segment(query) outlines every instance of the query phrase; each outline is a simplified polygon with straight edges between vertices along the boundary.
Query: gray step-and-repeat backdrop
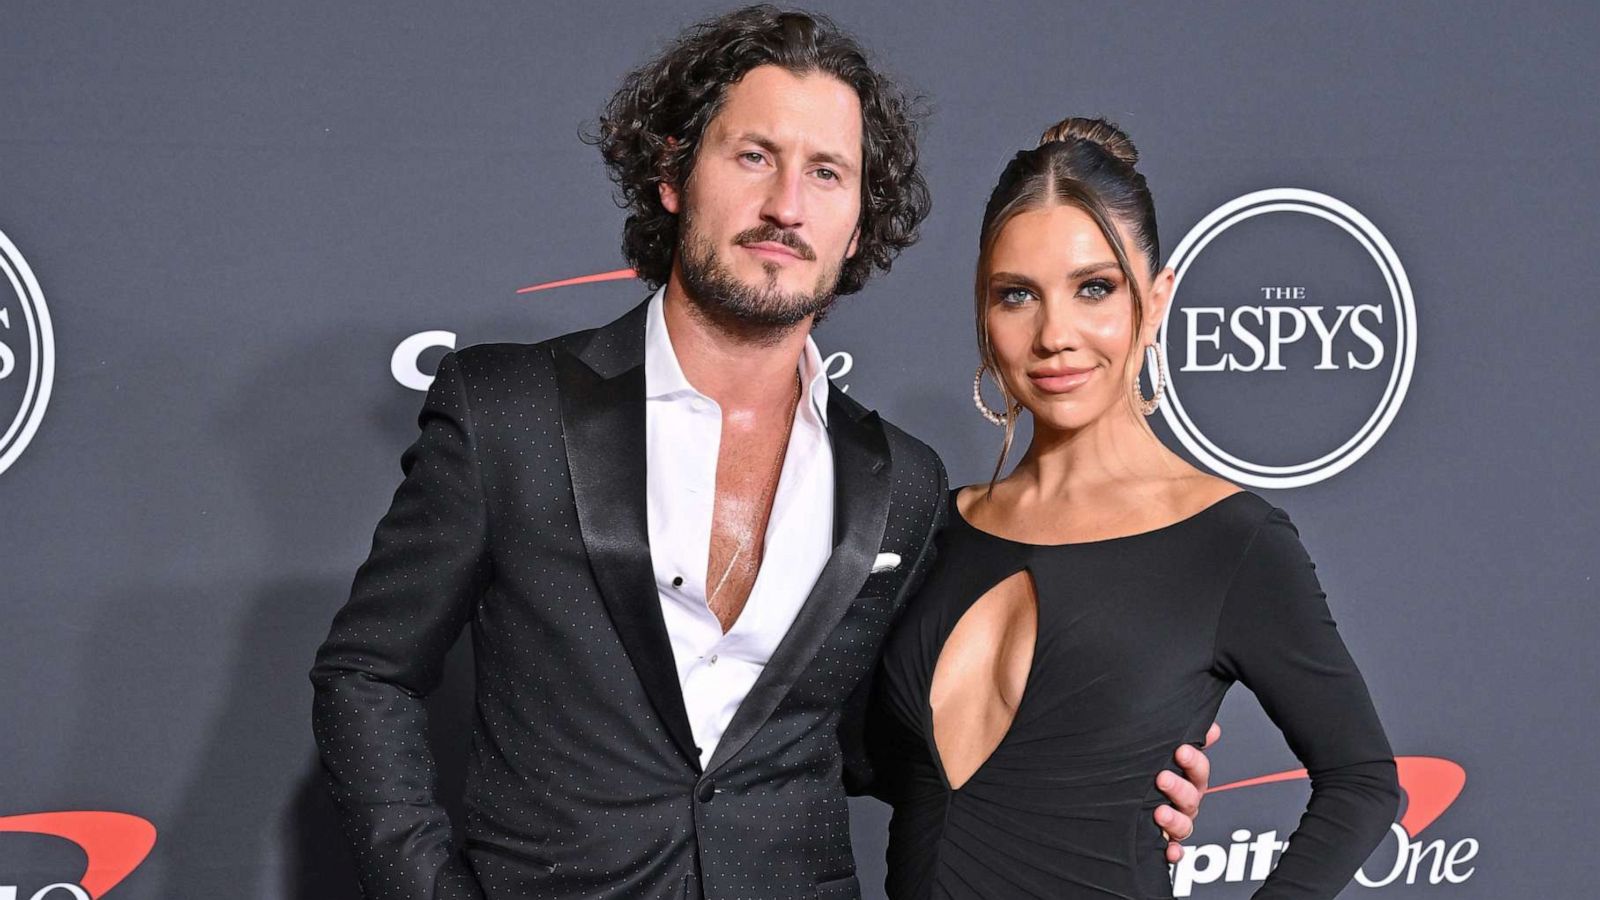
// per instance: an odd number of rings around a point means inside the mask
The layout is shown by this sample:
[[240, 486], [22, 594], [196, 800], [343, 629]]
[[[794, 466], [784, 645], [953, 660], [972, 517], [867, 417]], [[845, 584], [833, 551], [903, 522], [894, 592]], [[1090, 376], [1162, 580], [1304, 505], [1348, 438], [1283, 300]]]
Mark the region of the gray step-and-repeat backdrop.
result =
[[[388, 503], [432, 368], [446, 349], [489, 340], [534, 340], [610, 320], [643, 295], [619, 270], [620, 217], [596, 152], [578, 138], [625, 71], [714, 7], [704, 4], [59, 3], [0, 1], [0, 794], [0, 898], [354, 898], [355, 880], [314, 760], [306, 670]], [[832, 376], [855, 397], [934, 445], [959, 484], [986, 478], [1000, 435], [972, 410], [971, 268], [981, 205], [1006, 158], [1064, 115], [1106, 115], [1141, 146], [1179, 290], [1164, 338], [1174, 380], [1157, 431], [1193, 460], [1253, 487], [1295, 516], [1399, 753], [1406, 807], [1345, 897], [1595, 897], [1597, 561], [1596, 236], [1600, 234], [1599, 14], [1593, 4], [967, 3], [819, 5], [858, 33], [884, 66], [928, 97], [924, 158], [936, 205], [922, 241], [818, 331]], [[1242, 688], [1225, 705], [1212, 794], [1174, 883], [1179, 897], [1244, 898], [1264, 876], [1308, 792], [1281, 738]], [[459, 789], [471, 687], [461, 647], [431, 717], [448, 791]], [[886, 808], [864, 800], [853, 807], [861, 880], [879, 897]]]

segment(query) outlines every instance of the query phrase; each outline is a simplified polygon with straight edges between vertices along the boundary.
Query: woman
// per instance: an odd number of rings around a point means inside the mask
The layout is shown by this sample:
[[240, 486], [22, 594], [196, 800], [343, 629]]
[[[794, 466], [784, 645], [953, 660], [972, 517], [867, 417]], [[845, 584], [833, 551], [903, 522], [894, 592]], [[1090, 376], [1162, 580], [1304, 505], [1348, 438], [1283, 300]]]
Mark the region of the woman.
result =
[[[1032, 415], [1033, 442], [1010, 476], [953, 492], [950, 525], [940, 537], [938, 562], [888, 639], [878, 680], [872, 738], [880, 795], [893, 804], [887, 884], [890, 898], [1171, 897], [1164, 838], [1150, 813], [1162, 800], [1153, 783], [1174, 743], [1200, 740], [1233, 681], [1250, 686], [1313, 777], [1308, 810], [1257, 897], [1334, 897], [1393, 822], [1399, 796], [1392, 754], [1361, 677], [1335, 629], [1308, 557], [1288, 517], [1259, 497], [1195, 469], [1162, 445], [1144, 420], [1156, 409], [1163, 375], [1154, 339], [1172, 293], [1173, 272], [1161, 270], [1153, 206], [1128, 136], [1104, 120], [1069, 119], [1048, 130], [1036, 149], [1019, 153], [1003, 173], [984, 214], [976, 283], [980, 367], [974, 396], [983, 415], [1006, 428], [1002, 464], [1021, 412]], [[987, 372], [999, 381], [1003, 413], [988, 408], [979, 389]], [[1137, 377], [1147, 357], [1156, 397], [1145, 400]]]

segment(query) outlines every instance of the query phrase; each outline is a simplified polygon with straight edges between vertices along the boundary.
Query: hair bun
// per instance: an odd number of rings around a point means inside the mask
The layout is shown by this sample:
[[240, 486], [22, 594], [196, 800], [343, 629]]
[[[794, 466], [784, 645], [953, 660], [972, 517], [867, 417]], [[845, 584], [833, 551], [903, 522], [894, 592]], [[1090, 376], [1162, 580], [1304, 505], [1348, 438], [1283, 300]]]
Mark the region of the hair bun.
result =
[[1116, 124], [1100, 118], [1073, 117], [1062, 120], [1046, 130], [1039, 139], [1039, 146], [1058, 141], [1081, 140], [1094, 144], [1107, 154], [1130, 167], [1136, 166], [1139, 158], [1138, 152], [1131, 140]]

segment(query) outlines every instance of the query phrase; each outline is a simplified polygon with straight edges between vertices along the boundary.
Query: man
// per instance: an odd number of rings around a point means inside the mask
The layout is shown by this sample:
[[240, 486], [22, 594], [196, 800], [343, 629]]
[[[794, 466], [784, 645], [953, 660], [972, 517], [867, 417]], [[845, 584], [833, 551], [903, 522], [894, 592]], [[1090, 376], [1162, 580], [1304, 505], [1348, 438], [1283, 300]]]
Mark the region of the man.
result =
[[[904, 98], [866, 64], [856, 44], [824, 20], [757, 6], [704, 24], [629, 78], [608, 107], [598, 141], [631, 212], [623, 249], [644, 280], [662, 289], [613, 324], [534, 345], [473, 346], [444, 358], [420, 415], [421, 435], [403, 457], [404, 479], [314, 667], [316, 735], [371, 898], [856, 898], [844, 782], [868, 778], [854, 739], [873, 661], [891, 617], [932, 564], [932, 537], [946, 517], [946, 473], [933, 451], [831, 387], [808, 332], [838, 294], [853, 292], [911, 242], [928, 206]], [[437, 685], [442, 657], [467, 623], [473, 624], [477, 701], [466, 801], [465, 848], [452, 848], [450, 823], [436, 800], [421, 698]], [[1170, 775], [1168, 830], [1187, 835], [1198, 789]], [[1205, 759], [1193, 750], [1189, 776], [1204, 787]]]

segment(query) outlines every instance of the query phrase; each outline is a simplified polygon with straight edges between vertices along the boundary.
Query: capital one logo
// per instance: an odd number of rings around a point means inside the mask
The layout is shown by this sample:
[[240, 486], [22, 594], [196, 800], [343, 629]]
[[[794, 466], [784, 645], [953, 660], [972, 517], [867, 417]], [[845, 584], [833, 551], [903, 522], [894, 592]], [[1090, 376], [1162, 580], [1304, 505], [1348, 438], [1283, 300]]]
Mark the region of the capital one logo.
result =
[[41, 834], [63, 839], [78, 845], [85, 858], [85, 871], [74, 881], [45, 885], [24, 898], [15, 884], [5, 884], [5, 872], [0, 871], [0, 900], [98, 900], [123, 880], [144, 861], [156, 841], [156, 828], [141, 817], [119, 812], [91, 811], [67, 811], [0, 817], [0, 833]]
[[1390, 242], [1368, 218], [1336, 198], [1308, 190], [1281, 188], [1251, 193], [1226, 203], [1202, 219], [1181, 241], [1168, 261], [1176, 276], [1172, 302], [1158, 334], [1170, 370], [1161, 408], [1167, 426], [1193, 456], [1217, 474], [1254, 487], [1291, 488], [1316, 483], [1344, 471], [1373, 448], [1393, 422], [1410, 386], [1416, 351], [1416, 313], [1409, 279]]
[[[397, 383], [412, 390], [426, 392], [431, 386], [434, 376], [423, 370], [421, 362], [423, 356], [440, 348], [447, 350], [457, 349], [457, 333], [445, 330], [428, 330], [409, 335], [400, 342], [392, 353], [390, 362], [391, 374]], [[529, 294], [558, 288], [636, 278], [636, 272], [631, 269], [621, 269], [569, 278], [527, 286], [518, 290], [517, 294]], [[829, 379], [836, 381], [849, 373], [853, 367], [853, 356], [845, 351], [837, 351], [824, 357], [823, 370]], [[848, 385], [840, 384], [841, 391], [848, 392]], [[0, 900], [8, 900], [1, 895]]]
[[[38, 429], [50, 397], [54, 370], [54, 338], [48, 311], [35, 276], [20, 253], [4, 233], [0, 233], [0, 473], [4, 472], [24, 451]], [[1, 893], [0, 900], [9, 900]]]
[[[1466, 785], [1466, 770], [1454, 761], [1438, 757], [1404, 756], [1396, 758], [1398, 778], [1404, 799], [1403, 814], [1353, 878], [1356, 884], [1366, 889], [1418, 884], [1439, 885], [1465, 883], [1475, 872], [1480, 843], [1476, 838], [1446, 839], [1430, 835], [1431, 840], [1422, 836], [1454, 803]], [[1183, 858], [1171, 867], [1174, 897], [1183, 898], [1196, 894], [1196, 887], [1261, 882], [1267, 878], [1291, 842], [1279, 839], [1280, 831], [1239, 828], [1229, 833], [1229, 843], [1196, 843], [1185, 846]], [[1247, 797], [1265, 786], [1306, 782], [1310, 777], [1304, 768], [1229, 783], [1208, 789], [1206, 814], [1199, 819], [1201, 830], [1208, 830], [1208, 821], [1235, 811], [1238, 803], [1215, 810], [1219, 802], [1208, 799], [1224, 792], [1243, 792]], [[1273, 819], [1288, 819], [1288, 809], [1269, 809]]]

